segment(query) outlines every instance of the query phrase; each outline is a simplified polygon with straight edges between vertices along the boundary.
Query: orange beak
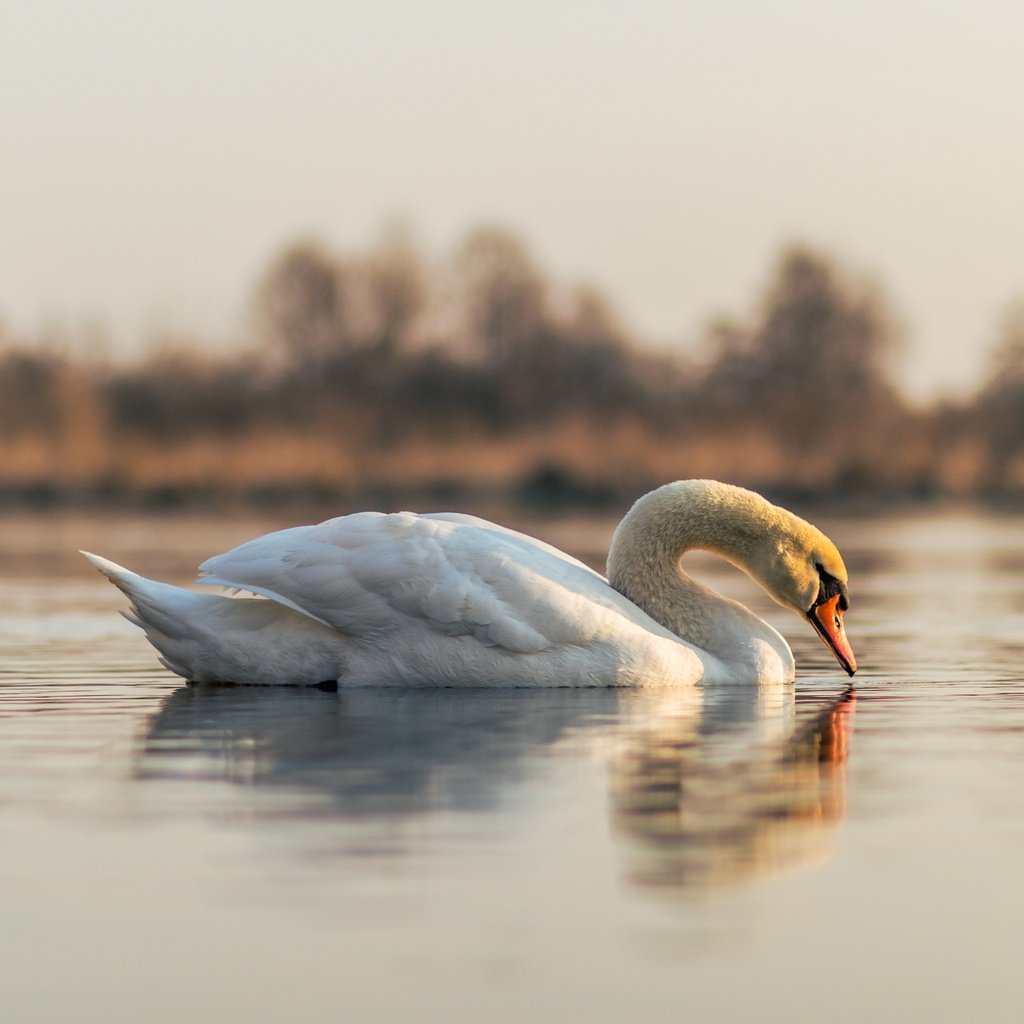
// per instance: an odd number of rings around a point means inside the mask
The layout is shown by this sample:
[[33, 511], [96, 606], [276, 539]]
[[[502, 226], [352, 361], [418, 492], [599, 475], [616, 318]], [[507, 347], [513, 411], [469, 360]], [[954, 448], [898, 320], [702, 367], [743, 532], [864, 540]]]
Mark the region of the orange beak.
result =
[[843, 610], [839, 606], [839, 596], [837, 595], [811, 609], [807, 614], [809, 620], [836, 657], [839, 663], [851, 677], [857, 669], [856, 660], [846, 637], [843, 621]]

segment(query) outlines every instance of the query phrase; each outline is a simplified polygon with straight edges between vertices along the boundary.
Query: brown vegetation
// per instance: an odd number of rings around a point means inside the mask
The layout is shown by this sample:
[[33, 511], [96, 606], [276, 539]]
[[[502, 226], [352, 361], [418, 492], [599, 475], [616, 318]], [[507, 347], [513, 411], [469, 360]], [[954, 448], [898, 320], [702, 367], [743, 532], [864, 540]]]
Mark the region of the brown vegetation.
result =
[[342, 256], [311, 240], [293, 244], [274, 260], [254, 293], [254, 342], [241, 354], [222, 354], [197, 344], [163, 347], [134, 367], [63, 355], [36, 343], [0, 337], [0, 494], [8, 499], [172, 503], [225, 500], [274, 501], [296, 496], [335, 504], [458, 500], [489, 495], [547, 502], [620, 500], [660, 481], [710, 475], [765, 489], [826, 496], [1024, 495], [1024, 308], [1008, 317], [985, 385], [971, 404], [913, 409], [892, 382], [893, 318], [878, 287], [849, 275], [828, 256], [799, 245], [782, 251], [758, 307], [749, 321], [719, 320], [707, 330], [706, 358], [699, 364], [652, 353], [634, 343], [603, 297], [592, 289], [558, 294], [516, 237], [490, 227], [469, 234], [448, 267], [428, 268], [406, 236], [394, 232], [369, 253]]

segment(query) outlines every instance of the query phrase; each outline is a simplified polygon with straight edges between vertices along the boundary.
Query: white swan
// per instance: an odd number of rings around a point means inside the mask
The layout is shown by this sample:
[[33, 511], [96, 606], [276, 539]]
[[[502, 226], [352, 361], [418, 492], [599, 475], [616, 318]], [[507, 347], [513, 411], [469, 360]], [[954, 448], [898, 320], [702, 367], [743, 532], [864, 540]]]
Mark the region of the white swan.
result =
[[143, 629], [168, 669], [192, 681], [299, 685], [570, 686], [605, 686], [739, 682], [789, 682], [795, 676], [792, 652], [778, 632], [743, 606], [697, 583], [682, 570], [679, 560], [691, 548], [715, 552], [747, 572], [779, 603], [807, 617], [851, 676], [857, 667], [842, 625], [848, 602], [846, 568], [834, 544], [814, 526], [749, 490], [713, 481], [683, 481], [666, 485], [639, 499], [616, 530], [609, 554], [607, 580], [571, 556], [525, 535], [467, 515], [364, 512], [262, 536], [202, 563], [200, 582], [252, 593], [243, 597], [203, 594], [148, 580], [93, 554], [82, 553], [129, 597], [133, 609], [124, 616]]

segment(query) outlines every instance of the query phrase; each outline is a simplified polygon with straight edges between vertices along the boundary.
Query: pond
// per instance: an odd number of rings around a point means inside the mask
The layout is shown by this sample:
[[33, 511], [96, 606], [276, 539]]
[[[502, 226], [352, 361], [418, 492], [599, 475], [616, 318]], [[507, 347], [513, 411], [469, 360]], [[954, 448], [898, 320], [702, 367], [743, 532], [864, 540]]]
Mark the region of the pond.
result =
[[[854, 689], [806, 624], [774, 605], [734, 570], [708, 558], [695, 558], [693, 572], [770, 619], [789, 638], [799, 664], [796, 688], [642, 691], [310, 691], [187, 686], [161, 668], [141, 633], [115, 614], [125, 600], [75, 553], [84, 546], [157, 578], [184, 583], [200, 559], [284, 522], [251, 519], [6, 516], [0, 523], [0, 1000], [5, 1021], [489, 1021], [1017, 1021], [1024, 936], [1024, 519], [974, 511], [936, 511], [821, 521], [843, 551], [852, 577], [848, 633], [861, 666]], [[532, 531], [599, 566], [613, 523], [565, 519], [531, 524]]]

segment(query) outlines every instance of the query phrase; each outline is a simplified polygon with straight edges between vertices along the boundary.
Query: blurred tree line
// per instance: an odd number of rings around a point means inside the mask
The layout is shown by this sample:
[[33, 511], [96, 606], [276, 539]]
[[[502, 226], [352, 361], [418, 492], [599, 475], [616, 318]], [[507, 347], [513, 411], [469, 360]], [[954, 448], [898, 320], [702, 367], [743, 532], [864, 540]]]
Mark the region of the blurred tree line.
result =
[[993, 348], [990, 374], [972, 402], [912, 407], [894, 382], [900, 330], [880, 287], [847, 271], [831, 256], [799, 244], [780, 251], [758, 303], [747, 317], [723, 317], [707, 326], [699, 359], [658, 354], [635, 343], [606, 298], [595, 288], [556, 289], [518, 237], [498, 228], [473, 230], [442, 265], [428, 265], [407, 231], [392, 228], [366, 252], [345, 254], [309, 238], [290, 245], [270, 263], [253, 293], [251, 341], [231, 353], [198, 341], [164, 341], [131, 365], [75, 354], [72, 346], [0, 335], [0, 496], [12, 500], [137, 500], [161, 504], [229, 498], [272, 501], [298, 496], [330, 502], [456, 500], [479, 493], [548, 501], [619, 501], [666, 479], [713, 475], [779, 493], [896, 497], [1024, 495], [1024, 304], [1010, 309]]

